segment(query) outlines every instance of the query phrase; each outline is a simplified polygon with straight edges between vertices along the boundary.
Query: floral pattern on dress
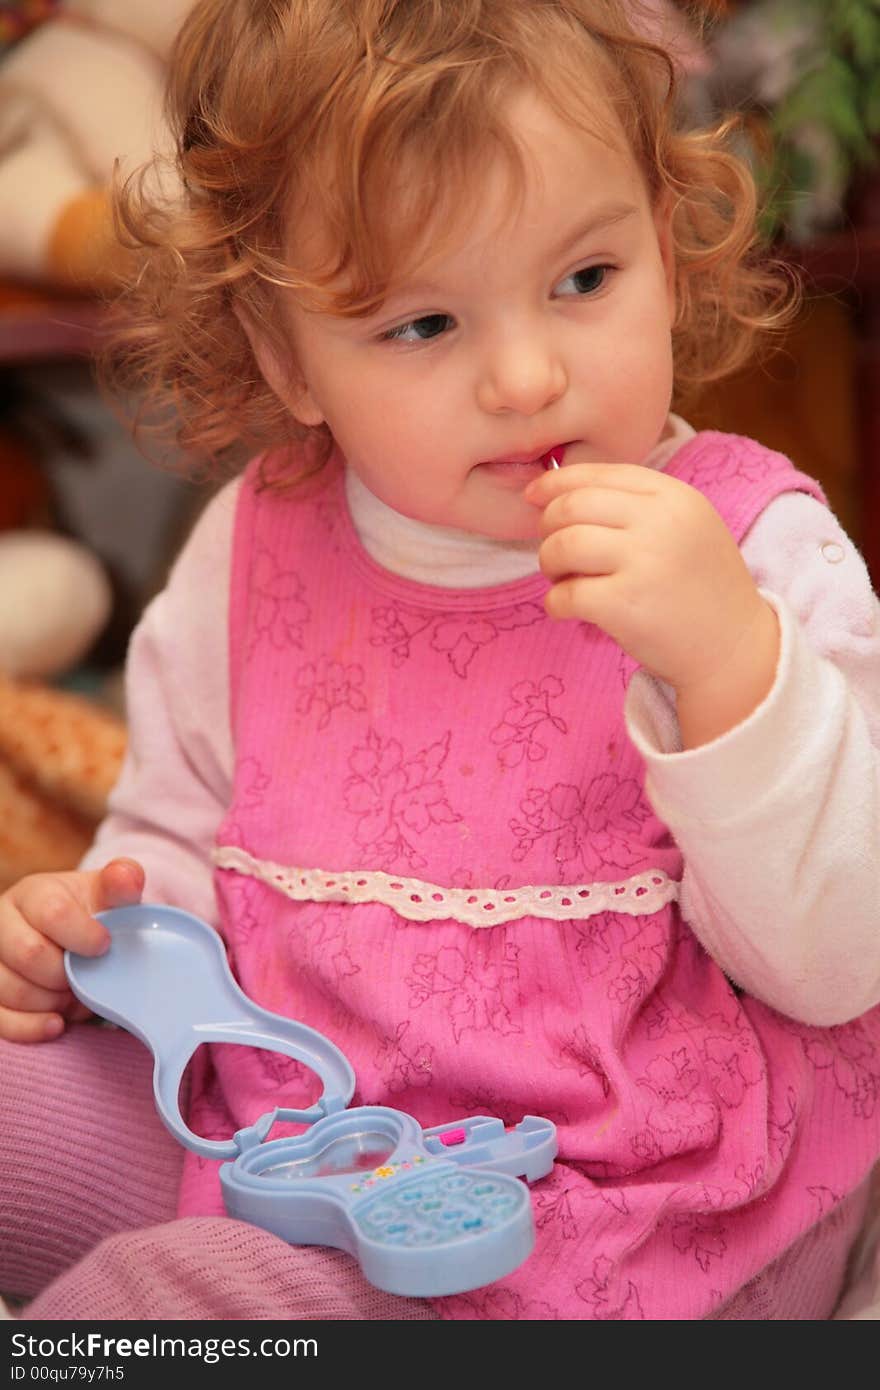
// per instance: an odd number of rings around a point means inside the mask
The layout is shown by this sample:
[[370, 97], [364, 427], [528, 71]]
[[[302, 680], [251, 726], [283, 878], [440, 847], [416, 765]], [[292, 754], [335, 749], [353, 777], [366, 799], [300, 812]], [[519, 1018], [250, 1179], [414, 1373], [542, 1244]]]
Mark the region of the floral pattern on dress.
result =
[[317, 532], [322, 533], [322, 549], [337, 554], [347, 553], [349, 544], [348, 530], [340, 513], [340, 500], [338, 496], [322, 494], [314, 501], [311, 507], [312, 524]]
[[316, 662], [305, 665], [296, 672], [296, 711], [302, 716], [306, 716], [315, 708], [321, 712], [317, 727], [320, 731], [326, 728], [334, 711], [341, 708], [347, 708], [359, 713], [367, 710], [367, 699], [363, 688], [365, 677], [364, 668], [358, 664], [345, 665], [323, 654]]
[[516, 1291], [502, 1285], [464, 1295], [456, 1296], [448, 1311], [444, 1311], [444, 1302], [438, 1301], [437, 1305], [441, 1317], [451, 1317], [457, 1320], [512, 1320], [535, 1321], [559, 1320], [560, 1313], [546, 1302], [524, 1298]]
[[766, 1190], [769, 1184], [769, 1179], [767, 1166], [763, 1158], [759, 1158], [750, 1168], [742, 1164], [735, 1165], [734, 1174], [735, 1179], [741, 1186], [747, 1202], [756, 1199]]
[[560, 1036], [558, 1052], [551, 1060], [552, 1065], [559, 1069], [574, 1068], [582, 1082], [588, 1078], [595, 1082], [603, 1099], [607, 1099], [611, 1090], [611, 1082], [602, 1065], [599, 1053], [584, 1024], [579, 1024], [568, 1033]]
[[862, 1019], [857, 1019], [848, 1024], [808, 1033], [805, 1039], [806, 1056], [818, 1071], [828, 1071], [838, 1092], [844, 1096], [854, 1116], [867, 1119], [874, 1115], [880, 1100], [880, 1058]]
[[811, 1185], [807, 1189], [815, 1204], [817, 1222], [832, 1214], [839, 1219], [842, 1217], [841, 1204], [843, 1199], [841, 1194], [826, 1186], [818, 1185]]
[[[452, 1088], [449, 1097], [449, 1114], [459, 1116], [485, 1115], [500, 1119], [506, 1128], [515, 1127], [524, 1117], [522, 1101], [512, 1099], [506, 1094], [478, 1084], [464, 1084], [457, 1088]], [[555, 1124], [559, 1128], [569, 1124], [569, 1116], [557, 1106], [541, 1105], [540, 1110], [541, 1117]]]
[[548, 674], [537, 683], [530, 680], [518, 682], [510, 692], [511, 705], [499, 723], [491, 730], [490, 739], [498, 748], [497, 759], [504, 768], [515, 768], [524, 760], [536, 763], [547, 756], [547, 747], [538, 734], [546, 736], [551, 729], [564, 736], [568, 731], [568, 726], [562, 718], [551, 710], [551, 702], [564, 696], [564, 685], [558, 677]]
[[453, 672], [462, 679], [466, 678], [477, 653], [483, 651], [503, 633], [548, 620], [542, 605], [534, 602], [526, 602], [477, 616], [471, 614], [464, 616], [452, 612], [438, 613], [394, 603], [372, 609], [373, 632], [370, 641], [373, 647], [389, 647], [393, 666], [400, 667], [413, 655], [413, 648], [422, 639], [426, 641], [430, 649], [445, 656]]
[[780, 1165], [788, 1156], [794, 1139], [798, 1114], [797, 1096], [793, 1087], [789, 1085], [786, 1089], [784, 1099], [780, 1107], [772, 1106], [768, 1117], [768, 1131], [771, 1153]]
[[361, 967], [353, 958], [348, 937], [348, 917], [342, 905], [309, 903], [302, 906], [288, 935], [289, 958], [297, 962], [297, 970], [303, 980], [327, 1008], [334, 1035], [343, 1033], [351, 1024], [351, 1016], [343, 1001], [353, 979], [361, 973]]
[[704, 1274], [709, 1273], [714, 1263], [723, 1259], [727, 1250], [726, 1227], [721, 1218], [708, 1212], [673, 1216], [671, 1226], [673, 1247], [680, 1255], [691, 1256]]
[[483, 933], [472, 933], [461, 947], [444, 946], [434, 953], [424, 952], [416, 957], [406, 983], [410, 991], [410, 1008], [419, 1009], [430, 1002], [441, 1009], [450, 1022], [454, 1038], [457, 1044], [466, 1030], [489, 1031], [505, 1036], [522, 1033], [522, 1025], [517, 1018], [519, 998], [518, 949], [512, 941], [506, 941], [501, 953], [494, 951]]
[[231, 957], [235, 958], [259, 926], [259, 886], [253, 881], [238, 875], [230, 875], [230, 881], [227, 893], [228, 908], [223, 932]]
[[667, 964], [670, 954], [670, 940], [667, 921], [664, 914], [660, 913], [651, 917], [631, 919], [635, 929], [625, 942], [618, 957], [614, 961], [607, 981], [607, 994], [609, 999], [622, 1006], [620, 1023], [624, 1026], [633, 1017], [653, 991]]
[[256, 1051], [257, 1061], [268, 1091], [271, 1103], [280, 1107], [301, 1109], [308, 1108], [320, 1099], [322, 1088], [320, 1078], [304, 1064], [277, 1052], [260, 1049]]
[[671, 1031], [679, 1034], [682, 1030], [682, 1021], [679, 1014], [663, 997], [662, 992], [658, 990], [646, 1001], [641, 1014], [641, 1018], [646, 1030], [646, 1036], [653, 1042], [658, 1042]]
[[[624, 1188], [608, 1183], [604, 1183], [590, 1188], [580, 1194], [581, 1203], [591, 1203], [600, 1202], [622, 1216], [630, 1216], [630, 1205]], [[589, 1177], [588, 1165], [584, 1165], [583, 1170], [585, 1176]]]
[[678, 1191], [679, 1200], [688, 1202], [703, 1212], [720, 1212], [734, 1209], [741, 1204], [742, 1194], [738, 1189], [722, 1187], [716, 1184], [699, 1183], [687, 1185]]
[[608, 999], [626, 1007], [626, 1018], [643, 1006], [649, 1008], [655, 1003], [652, 996], [670, 954], [670, 937], [667, 914], [662, 910], [658, 913], [643, 917], [607, 911], [573, 925], [573, 939], [579, 967], [591, 980], [606, 975], [605, 990]]
[[304, 629], [311, 616], [311, 610], [304, 597], [304, 584], [298, 573], [291, 569], [283, 568], [268, 550], [260, 550], [255, 559], [252, 581], [254, 612], [252, 623], [253, 638], [251, 650], [264, 641], [279, 651], [288, 647], [302, 648], [304, 644]]
[[519, 804], [520, 815], [508, 822], [516, 842], [511, 857], [518, 862], [524, 861], [539, 842], [551, 836], [554, 857], [559, 868], [561, 882], [589, 881], [601, 870], [613, 869], [624, 873], [635, 869], [644, 859], [644, 847], [638, 844], [639, 829], [653, 814], [644, 799], [638, 782], [630, 778], [622, 779], [611, 773], [603, 773], [593, 778], [584, 790], [569, 784], [557, 783], [549, 788], [531, 787]]
[[645, 1316], [637, 1286], [630, 1280], [616, 1275], [614, 1262], [606, 1256], [598, 1256], [594, 1259], [591, 1276], [575, 1284], [577, 1294], [591, 1309], [589, 1316], [596, 1320], [644, 1320]]
[[717, 1097], [726, 1109], [735, 1109], [742, 1105], [749, 1088], [759, 1084], [765, 1078], [765, 1064], [759, 1052], [753, 1035], [748, 1030], [729, 1023], [719, 1015], [712, 1015], [706, 1021], [706, 1033], [702, 1045], [702, 1053], [707, 1072]]
[[354, 749], [348, 760], [352, 775], [343, 783], [345, 809], [357, 817], [355, 840], [367, 852], [390, 864], [405, 862], [412, 868], [423, 868], [426, 861], [417, 848], [417, 839], [432, 824], [454, 823], [462, 818], [450, 807], [440, 774], [448, 756], [451, 737], [450, 730], [436, 742], [407, 758], [400, 742], [393, 738], [383, 739], [375, 730], [369, 729], [365, 742]]
[[249, 756], [241, 759], [236, 772], [236, 779], [239, 792], [239, 803], [242, 811], [251, 811], [261, 808], [265, 801], [265, 796], [271, 785], [270, 775], [256, 757]]
[[393, 1034], [386, 1034], [380, 1040], [375, 1057], [375, 1066], [382, 1076], [388, 1091], [395, 1094], [416, 1087], [422, 1088], [431, 1085], [434, 1062], [434, 1049], [432, 1044], [417, 1042], [414, 1033], [410, 1033], [412, 1026], [410, 1019], [398, 1024]]
[[658, 1103], [649, 1105], [644, 1116], [644, 1126], [631, 1140], [632, 1152], [647, 1164], [696, 1149], [708, 1150], [717, 1138], [720, 1126], [717, 1106], [706, 1101], [704, 1090], [704, 1079], [688, 1049], [683, 1046], [668, 1055], [659, 1054], [649, 1064], [636, 1083], [648, 1091]]
[[[228, 1120], [224, 1122], [218, 1117], [205, 1122], [199, 1117], [188, 1121], [190, 1128], [202, 1138], [216, 1142], [226, 1142], [232, 1137]], [[193, 1154], [193, 1158], [198, 1168], [202, 1173], [216, 1169], [218, 1159], [200, 1154]]]
[[614, 965], [621, 966], [623, 947], [639, 933], [642, 921], [630, 915], [607, 911], [598, 913], [582, 922], [575, 922], [571, 930], [578, 966], [591, 979], [604, 975]]
[[535, 1188], [532, 1194], [535, 1224], [537, 1229], [558, 1230], [564, 1241], [578, 1240], [580, 1236], [579, 1224], [575, 1217], [573, 1201], [573, 1195], [568, 1186], [563, 1186], [558, 1190], [560, 1184], [555, 1175], [552, 1179]]

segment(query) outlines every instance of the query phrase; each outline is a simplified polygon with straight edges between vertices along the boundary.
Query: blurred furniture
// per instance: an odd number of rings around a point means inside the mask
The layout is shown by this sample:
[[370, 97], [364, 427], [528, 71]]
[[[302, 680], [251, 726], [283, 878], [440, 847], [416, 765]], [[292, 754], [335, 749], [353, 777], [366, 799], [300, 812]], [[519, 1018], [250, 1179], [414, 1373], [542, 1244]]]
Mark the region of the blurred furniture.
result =
[[0, 365], [21, 365], [36, 361], [85, 356], [92, 352], [97, 341], [102, 315], [102, 305], [90, 298], [56, 297], [46, 292], [0, 283]]

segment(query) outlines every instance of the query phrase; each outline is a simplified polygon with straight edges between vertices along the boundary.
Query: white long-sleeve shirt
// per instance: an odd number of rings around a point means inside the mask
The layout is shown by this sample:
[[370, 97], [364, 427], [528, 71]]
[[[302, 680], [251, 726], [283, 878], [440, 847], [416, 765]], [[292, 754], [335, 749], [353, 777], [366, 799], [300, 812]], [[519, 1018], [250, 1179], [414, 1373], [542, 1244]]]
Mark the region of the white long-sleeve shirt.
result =
[[[645, 761], [647, 794], [684, 854], [681, 907], [692, 930], [725, 972], [749, 993], [791, 1016], [820, 1026], [844, 1022], [880, 1002], [880, 608], [857, 550], [829, 511], [806, 494], [788, 493], [770, 503], [740, 547], [747, 566], [780, 619], [781, 653], [773, 688], [745, 721], [707, 745], [681, 752], [673, 697], [643, 671], [631, 679], [625, 709], [628, 731]], [[150, 605], [132, 639], [128, 665], [129, 752], [106, 819], [85, 862], [90, 868], [122, 853], [140, 860], [147, 870], [147, 898], [175, 903], [209, 920], [215, 919], [211, 848], [230, 795], [234, 758], [230, 729], [226, 612], [237, 484], [229, 484], [207, 506], [161, 595]], [[536, 571], [536, 546], [500, 543], [425, 526], [392, 512], [349, 476], [347, 492], [355, 526], [372, 557], [399, 574], [446, 586], [494, 584]], [[672, 432], [648, 462], [657, 468], [692, 433], [674, 416]]]

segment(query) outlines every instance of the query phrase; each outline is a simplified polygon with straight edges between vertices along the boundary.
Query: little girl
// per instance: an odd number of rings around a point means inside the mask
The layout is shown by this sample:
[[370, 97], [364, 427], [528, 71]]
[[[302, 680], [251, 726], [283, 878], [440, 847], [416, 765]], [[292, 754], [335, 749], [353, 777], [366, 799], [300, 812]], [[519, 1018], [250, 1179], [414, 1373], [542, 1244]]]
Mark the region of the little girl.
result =
[[[749, 176], [716, 136], [678, 130], [672, 65], [617, 0], [200, 0], [178, 41], [170, 83], [184, 199], [129, 192], [122, 215], [146, 248], [138, 364], [179, 413], [182, 443], [218, 455], [242, 440], [267, 446], [210, 504], [132, 642], [129, 666], [130, 753], [108, 817], [81, 872], [26, 878], [0, 904], [4, 1287], [31, 1296], [29, 1318], [827, 1318], [835, 1312], [880, 1146], [880, 938], [878, 933], [880, 628], [866, 569], [810, 478], [750, 439], [693, 430], [669, 408], [685, 388], [743, 363], [759, 331], [783, 320], [788, 291], [751, 257], [754, 204]], [[153, 1114], [147, 1052], [127, 1034], [85, 1025], [64, 986], [62, 948], [97, 955], [108, 937], [91, 913], [144, 895], [186, 908], [216, 924], [241, 987], [260, 1004], [328, 1034], [355, 1067], [358, 1103], [394, 1105], [427, 1126], [475, 1113], [552, 1118], [561, 1146], [553, 1175], [533, 1189], [537, 1248], [510, 1277], [466, 1295], [424, 1302], [379, 1294], [342, 1252], [301, 1248], [224, 1217], [215, 1164], [180, 1152]], [[274, 1054], [210, 1045], [191, 1066], [188, 1125], [223, 1139], [274, 1107], [310, 1104], [317, 1078]]]

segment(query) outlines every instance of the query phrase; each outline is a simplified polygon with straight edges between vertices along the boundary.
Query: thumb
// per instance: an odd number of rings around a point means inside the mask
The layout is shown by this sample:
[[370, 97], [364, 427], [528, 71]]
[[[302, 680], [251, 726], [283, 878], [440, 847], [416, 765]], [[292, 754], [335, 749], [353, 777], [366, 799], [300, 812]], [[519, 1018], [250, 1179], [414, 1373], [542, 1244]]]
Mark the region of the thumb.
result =
[[93, 887], [93, 911], [99, 911], [110, 908], [135, 904], [141, 900], [145, 881], [145, 871], [137, 861], [127, 858], [117, 858], [110, 861], [98, 871]]

